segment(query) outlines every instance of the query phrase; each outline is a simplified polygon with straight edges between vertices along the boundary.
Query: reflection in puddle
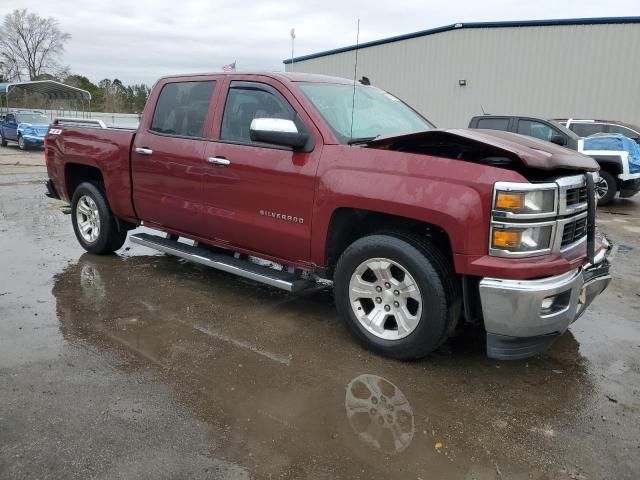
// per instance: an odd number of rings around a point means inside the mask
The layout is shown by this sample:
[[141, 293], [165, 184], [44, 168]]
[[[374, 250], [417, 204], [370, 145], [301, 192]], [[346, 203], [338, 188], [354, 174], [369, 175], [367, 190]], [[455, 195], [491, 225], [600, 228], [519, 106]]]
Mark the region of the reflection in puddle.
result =
[[407, 399], [399, 388], [392, 383], [380, 376], [369, 374], [363, 374], [353, 379], [347, 387], [345, 401], [347, 417], [352, 428], [361, 441], [371, 447], [389, 454], [398, 453], [406, 449], [412, 441], [414, 434], [414, 418], [413, 411]]

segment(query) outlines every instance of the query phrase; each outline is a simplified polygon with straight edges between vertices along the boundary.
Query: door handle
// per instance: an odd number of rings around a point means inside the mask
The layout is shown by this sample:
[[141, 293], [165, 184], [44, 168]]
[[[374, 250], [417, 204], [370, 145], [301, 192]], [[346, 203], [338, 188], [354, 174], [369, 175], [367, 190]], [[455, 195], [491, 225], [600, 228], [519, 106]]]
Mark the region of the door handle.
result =
[[144, 155], [151, 155], [153, 152], [153, 150], [148, 148], [138, 147], [136, 147], [135, 150], [136, 153]]
[[230, 165], [231, 161], [223, 157], [208, 157], [207, 160], [208, 164], [212, 164], [224, 166]]

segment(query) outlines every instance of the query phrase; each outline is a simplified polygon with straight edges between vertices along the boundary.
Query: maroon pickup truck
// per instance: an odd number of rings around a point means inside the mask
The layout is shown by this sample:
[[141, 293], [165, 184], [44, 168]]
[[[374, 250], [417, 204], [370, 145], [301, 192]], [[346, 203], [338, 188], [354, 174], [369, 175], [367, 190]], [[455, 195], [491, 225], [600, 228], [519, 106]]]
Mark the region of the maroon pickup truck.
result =
[[45, 152], [49, 177], [47, 194], [71, 203], [73, 229], [85, 250], [97, 254], [113, 252], [123, 246], [129, 230], [141, 225], [164, 234], [136, 233], [129, 240], [158, 250], [290, 291], [306, 289], [320, 279], [333, 280], [336, 306], [346, 327], [360, 343], [377, 353], [399, 359], [421, 358], [440, 346], [456, 328], [470, 322], [484, 325], [488, 355], [496, 359], [523, 358], [539, 352], [563, 332], [609, 284], [608, 241], [596, 234], [594, 181], [599, 166], [590, 158], [550, 143], [505, 132], [461, 129], [441, 130], [394, 96], [375, 87], [327, 76], [277, 73], [222, 73], [161, 78], [153, 88], [137, 131], [106, 127], [101, 121], [57, 119], [47, 132]]

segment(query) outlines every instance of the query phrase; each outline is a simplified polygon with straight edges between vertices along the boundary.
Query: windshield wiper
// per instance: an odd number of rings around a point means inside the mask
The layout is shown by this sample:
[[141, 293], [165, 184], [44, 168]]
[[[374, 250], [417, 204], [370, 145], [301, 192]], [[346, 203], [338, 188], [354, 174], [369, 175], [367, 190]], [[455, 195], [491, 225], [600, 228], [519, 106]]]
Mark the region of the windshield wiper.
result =
[[369, 137], [352, 138], [346, 143], [349, 145], [362, 144], [366, 144], [380, 137], [380, 134], [377, 134], [377, 135]]

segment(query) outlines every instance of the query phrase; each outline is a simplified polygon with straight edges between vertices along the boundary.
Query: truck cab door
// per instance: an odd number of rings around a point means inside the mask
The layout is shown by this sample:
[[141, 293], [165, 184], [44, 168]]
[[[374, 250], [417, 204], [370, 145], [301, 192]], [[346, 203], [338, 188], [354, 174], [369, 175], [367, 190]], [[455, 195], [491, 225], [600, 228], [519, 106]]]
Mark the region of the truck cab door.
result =
[[187, 81], [173, 81], [169, 79], [156, 87], [156, 95], [149, 99], [150, 105], [155, 105], [155, 110], [142, 121], [132, 147], [131, 164], [134, 204], [138, 217], [151, 226], [170, 229], [199, 236], [203, 227], [203, 216], [202, 177], [205, 166], [204, 154], [212, 122], [216, 81], [209, 77], [193, 77]]
[[[204, 217], [207, 236], [225, 244], [274, 258], [303, 262], [310, 258], [311, 224], [316, 182], [316, 173], [322, 145], [320, 133], [292, 94], [274, 79], [255, 76], [229, 81], [224, 106], [216, 117], [215, 139], [206, 146], [205, 155], [209, 162], [203, 175], [205, 208]], [[314, 148], [310, 151], [303, 151], [283, 146], [252, 141], [249, 127], [254, 118], [274, 118], [294, 120], [299, 130], [314, 136]]]

